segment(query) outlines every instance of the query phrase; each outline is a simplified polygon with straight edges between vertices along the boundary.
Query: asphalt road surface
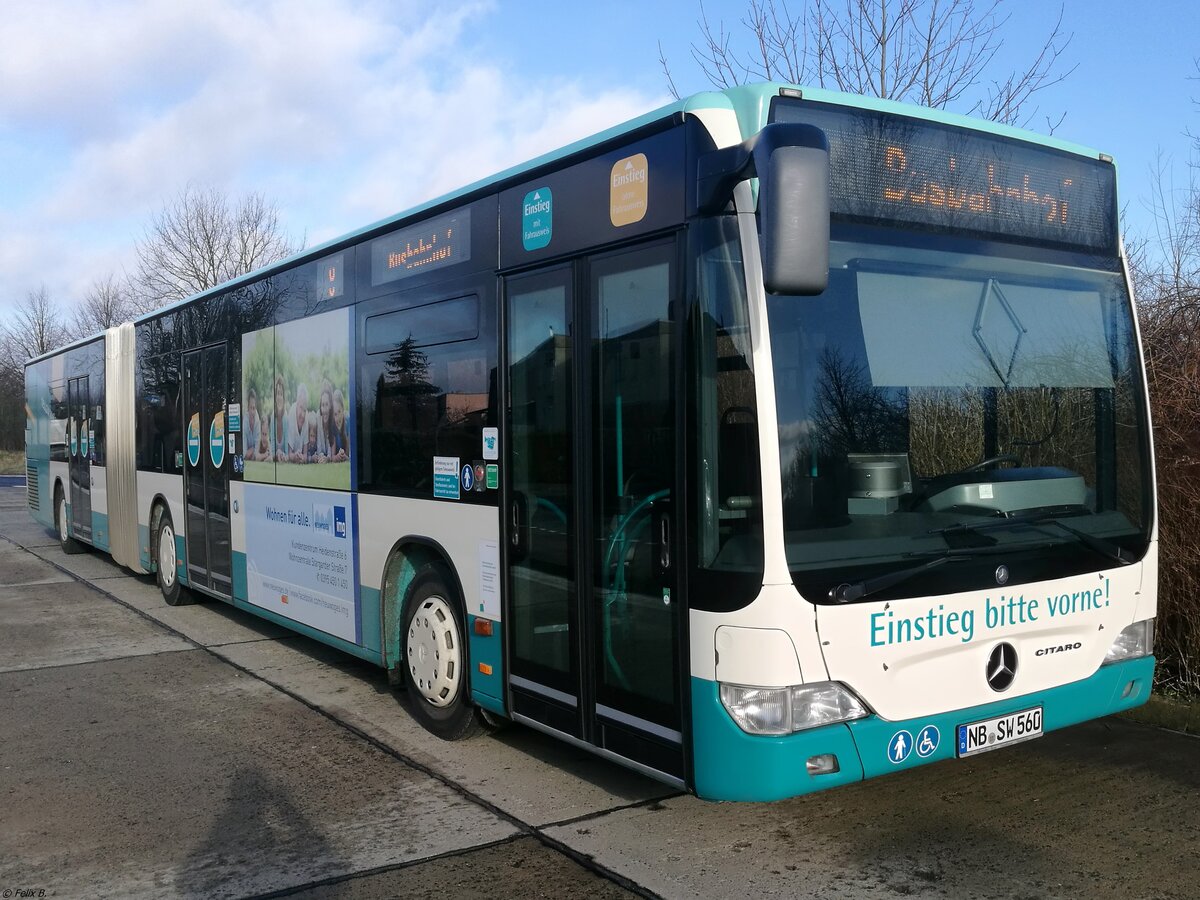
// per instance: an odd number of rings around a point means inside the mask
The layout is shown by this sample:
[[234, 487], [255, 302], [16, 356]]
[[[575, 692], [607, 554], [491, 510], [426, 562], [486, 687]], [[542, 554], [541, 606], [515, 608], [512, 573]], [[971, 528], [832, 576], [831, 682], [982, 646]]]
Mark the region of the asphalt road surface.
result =
[[521, 727], [452, 745], [430, 736], [414, 723], [381, 671], [219, 603], [167, 608], [151, 579], [131, 575], [102, 554], [61, 555], [55, 537], [27, 518], [22, 487], [0, 487], [0, 897], [249, 897], [786, 897], [1200, 898], [1200, 739], [1113, 719], [1088, 723], [1003, 752], [933, 766], [800, 799], [772, 804], [708, 804]]

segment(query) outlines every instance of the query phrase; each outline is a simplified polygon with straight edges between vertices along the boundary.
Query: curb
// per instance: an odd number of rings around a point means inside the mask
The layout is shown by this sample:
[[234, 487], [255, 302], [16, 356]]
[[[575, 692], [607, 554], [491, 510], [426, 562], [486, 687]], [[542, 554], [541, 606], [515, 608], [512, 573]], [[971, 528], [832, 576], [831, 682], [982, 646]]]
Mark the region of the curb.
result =
[[1139, 723], [1163, 728], [1200, 737], [1200, 700], [1187, 700], [1154, 694], [1145, 705], [1120, 713], [1121, 717]]

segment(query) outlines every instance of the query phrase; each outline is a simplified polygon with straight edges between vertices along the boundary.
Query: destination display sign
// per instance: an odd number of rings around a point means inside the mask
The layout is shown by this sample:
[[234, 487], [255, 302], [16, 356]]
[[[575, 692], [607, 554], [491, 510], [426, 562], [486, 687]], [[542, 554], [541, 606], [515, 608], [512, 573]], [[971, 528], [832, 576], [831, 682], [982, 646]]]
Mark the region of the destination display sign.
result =
[[823, 129], [830, 145], [831, 209], [834, 215], [858, 221], [880, 221], [933, 227], [939, 230], [1001, 236], [1106, 253], [1116, 252], [1115, 167], [1110, 163], [1004, 137], [877, 111], [847, 108], [790, 98], [776, 98], [772, 107], [772, 121], [807, 123]]
[[430, 270], [468, 261], [471, 255], [470, 207], [467, 207], [388, 234], [371, 242], [371, 285], [379, 285]]

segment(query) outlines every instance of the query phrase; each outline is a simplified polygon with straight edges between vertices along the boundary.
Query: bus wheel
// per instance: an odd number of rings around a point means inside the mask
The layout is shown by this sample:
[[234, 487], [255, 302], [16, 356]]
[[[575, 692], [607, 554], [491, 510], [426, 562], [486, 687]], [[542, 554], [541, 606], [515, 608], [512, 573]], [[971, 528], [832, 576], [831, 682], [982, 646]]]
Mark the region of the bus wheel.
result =
[[164, 510], [159, 521], [156, 545], [157, 582], [166, 603], [172, 606], [189, 605], [193, 600], [191, 593], [183, 588], [178, 579], [175, 535], [170, 515]]
[[477, 710], [471, 701], [467, 665], [466, 631], [460, 601], [448, 585], [449, 580], [438, 566], [428, 565], [417, 574], [405, 608], [403, 639], [404, 657], [403, 661], [404, 679], [411, 702], [412, 714], [423, 727], [445, 740], [458, 740], [473, 736], [480, 728]]
[[55, 491], [55, 523], [61, 549], [64, 554], [72, 555], [85, 552], [86, 547], [69, 535], [67, 510], [65, 495], [60, 485]]

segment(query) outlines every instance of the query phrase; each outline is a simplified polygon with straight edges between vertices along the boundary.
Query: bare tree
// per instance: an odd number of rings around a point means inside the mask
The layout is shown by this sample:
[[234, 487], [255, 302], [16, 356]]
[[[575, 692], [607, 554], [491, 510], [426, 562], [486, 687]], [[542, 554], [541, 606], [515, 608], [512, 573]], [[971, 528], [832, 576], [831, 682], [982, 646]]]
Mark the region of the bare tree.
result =
[[[1155, 189], [1148, 203], [1155, 225], [1149, 238], [1130, 243], [1129, 259], [1137, 296], [1154, 428], [1157, 478], [1160, 555], [1157, 653], [1163, 664], [1156, 679], [1166, 688], [1193, 695], [1200, 694], [1200, 550], [1200, 392], [1200, 185], [1195, 164], [1182, 188], [1168, 184], [1166, 165], [1159, 159]], [[1194, 164], [1200, 162], [1200, 140], [1196, 141]]]
[[57, 348], [69, 340], [69, 335], [61, 312], [51, 299], [45, 285], [29, 292], [24, 299], [11, 310], [5, 321], [0, 321], [0, 450], [19, 450], [23, 444], [23, 433], [25, 425], [25, 410], [24, 363], [30, 358]]
[[94, 282], [84, 295], [83, 299], [73, 311], [70, 326], [71, 336], [78, 339], [94, 334], [129, 320], [137, 312], [129, 285], [114, 274], [110, 273]]
[[21, 369], [27, 359], [48, 352], [61, 346], [69, 340], [70, 334], [61, 312], [51, 299], [45, 285], [28, 292], [25, 299], [16, 306], [6, 323], [0, 324], [0, 340], [3, 344], [3, 363], [6, 367]]
[[[934, 108], [956, 107], [966, 113], [1008, 124], [1027, 125], [1037, 113], [1028, 106], [1033, 95], [1065, 79], [1074, 69], [1062, 70], [1060, 60], [1072, 37], [1062, 31], [1062, 11], [1034, 57], [1023, 68], [989, 77], [1011, 16], [1003, 11], [1005, 0], [977, 3], [973, 0], [808, 0], [802, 13], [793, 13], [786, 0], [748, 0], [746, 12], [732, 30], [720, 19], [714, 24], [700, 2], [700, 42], [692, 45], [692, 55], [707, 80], [720, 89], [755, 80], [777, 80], [911, 102]], [[660, 62], [673, 95], [680, 96], [660, 46]], [[1050, 132], [1062, 121], [1046, 121]]]
[[138, 257], [133, 280], [136, 307], [145, 311], [179, 300], [276, 261], [294, 252], [299, 246], [282, 231], [277, 208], [258, 193], [248, 194], [234, 202], [217, 189], [189, 184], [156, 215], [136, 248]]

